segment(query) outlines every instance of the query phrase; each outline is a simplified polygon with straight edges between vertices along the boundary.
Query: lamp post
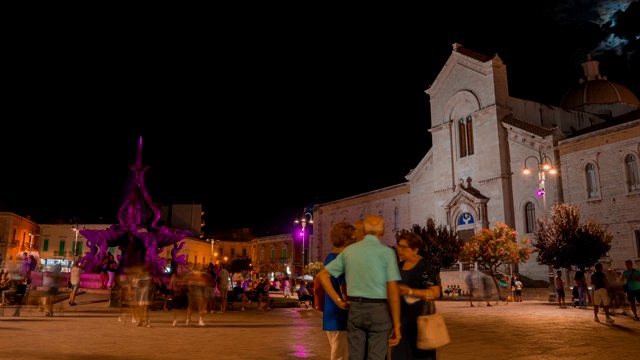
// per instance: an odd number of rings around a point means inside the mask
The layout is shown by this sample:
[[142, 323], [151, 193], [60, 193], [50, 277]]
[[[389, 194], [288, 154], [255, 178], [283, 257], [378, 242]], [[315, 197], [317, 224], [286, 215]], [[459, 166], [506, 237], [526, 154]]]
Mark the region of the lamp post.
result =
[[532, 159], [536, 160], [537, 166], [539, 183], [538, 188], [536, 191], [536, 195], [543, 198], [543, 214], [546, 219], [546, 200], [545, 177], [546, 172], [553, 175], [557, 173], [556, 169], [553, 166], [551, 158], [550, 158], [539, 150], [538, 152], [538, 156], [530, 156], [525, 159], [524, 163], [524, 167], [522, 171], [523, 174], [527, 175], [531, 173], [531, 170], [527, 166], [527, 160]]
[[76, 255], [77, 257], [78, 247], [77, 245], [78, 239], [79, 230], [77, 224], [76, 226], [73, 226], [72, 229], [75, 233], [74, 249], [73, 251], [74, 261]]
[[[525, 159], [522, 174], [528, 175], [532, 172], [527, 166], [527, 161], [530, 159], [534, 159], [537, 165], [539, 184], [535, 194], [538, 196], [543, 198], [543, 213], [545, 220], [547, 209], [546, 200], [545, 177], [546, 172], [553, 175], [557, 173], [556, 169], [552, 166], [552, 160], [545, 154], [538, 150], [538, 156], [530, 156]], [[549, 301], [555, 301], [554, 278], [553, 270], [551, 266], [549, 266]]]
[[[301, 230], [300, 234], [302, 239], [302, 257], [301, 261], [302, 265], [302, 271], [304, 271], [305, 261], [305, 231], [307, 224], [313, 224], [313, 215], [309, 212], [304, 212], [301, 217], [294, 220], [294, 224], [300, 224], [301, 226]], [[307, 215], [309, 218], [309, 220], [307, 220]]]
[[214, 257], [214, 246], [215, 240], [213, 239], [207, 239], [207, 241], [211, 242], [211, 248], [210, 257], [212, 264], [214, 261], [213, 262]]

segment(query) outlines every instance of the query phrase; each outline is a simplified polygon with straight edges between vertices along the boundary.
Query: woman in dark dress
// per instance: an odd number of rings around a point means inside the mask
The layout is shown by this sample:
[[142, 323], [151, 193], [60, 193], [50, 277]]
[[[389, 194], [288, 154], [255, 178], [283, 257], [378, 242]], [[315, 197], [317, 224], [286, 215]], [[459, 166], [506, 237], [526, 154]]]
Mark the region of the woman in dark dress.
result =
[[420, 236], [412, 232], [407, 232], [399, 235], [397, 242], [397, 251], [399, 259], [399, 266], [402, 279], [399, 284], [401, 298], [401, 331], [402, 337], [398, 345], [391, 349], [391, 359], [395, 360], [418, 359], [436, 359], [436, 350], [421, 350], [416, 347], [417, 339], [417, 317], [423, 314], [423, 309], [426, 305], [428, 315], [435, 313], [435, 304], [433, 299], [440, 297], [441, 291], [438, 280], [438, 270], [423, 258], [423, 242]]

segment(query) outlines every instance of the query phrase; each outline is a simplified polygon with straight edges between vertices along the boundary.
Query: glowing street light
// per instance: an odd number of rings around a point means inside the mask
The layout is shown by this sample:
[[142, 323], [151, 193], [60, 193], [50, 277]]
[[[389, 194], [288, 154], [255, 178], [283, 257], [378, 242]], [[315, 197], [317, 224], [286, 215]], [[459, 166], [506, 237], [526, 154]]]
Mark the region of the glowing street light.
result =
[[553, 167], [551, 158], [550, 158], [539, 150], [538, 153], [539, 153], [537, 157], [532, 155], [526, 158], [524, 162], [524, 167], [522, 171], [523, 174], [527, 175], [531, 174], [531, 170], [527, 166], [527, 162], [529, 159], [533, 159], [536, 161], [539, 181], [539, 185], [536, 191], [536, 195], [543, 198], [543, 204], [544, 208], [543, 211], [546, 218], [546, 201], [545, 178], [545, 173], [547, 172], [552, 175], [556, 174], [557, 170]]
[[[301, 226], [301, 230], [300, 234], [302, 239], [302, 271], [304, 271], [305, 261], [305, 229], [308, 223], [309, 224], [313, 224], [313, 217], [311, 213], [309, 212], [304, 212], [301, 217], [294, 220], [294, 224], [300, 224]], [[309, 218], [309, 220], [307, 220], [307, 215]]]

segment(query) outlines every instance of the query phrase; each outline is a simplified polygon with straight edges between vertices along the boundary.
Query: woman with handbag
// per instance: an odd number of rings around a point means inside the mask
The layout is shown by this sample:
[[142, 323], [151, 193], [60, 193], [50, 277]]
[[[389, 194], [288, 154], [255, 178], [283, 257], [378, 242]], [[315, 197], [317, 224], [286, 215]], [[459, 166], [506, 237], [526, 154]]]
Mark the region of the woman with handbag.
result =
[[399, 266], [402, 280], [398, 283], [401, 297], [401, 331], [403, 335], [398, 345], [391, 348], [391, 359], [395, 360], [416, 359], [436, 359], [436, 349], [425, 350], [417, 348], [418, 336], [418, 328], [417, 323], [418, 319], [426, 310], [426, 314], [435, 314], [435, 304], [433, 300], [441, 296], [441, 288], [438, 281], [438, 269], [425, 260], [423, 256], [424, 252], [422, 239], [418, 234], [411, 232], [404, 232], [397, 237], [397, 253], [400, 261]]

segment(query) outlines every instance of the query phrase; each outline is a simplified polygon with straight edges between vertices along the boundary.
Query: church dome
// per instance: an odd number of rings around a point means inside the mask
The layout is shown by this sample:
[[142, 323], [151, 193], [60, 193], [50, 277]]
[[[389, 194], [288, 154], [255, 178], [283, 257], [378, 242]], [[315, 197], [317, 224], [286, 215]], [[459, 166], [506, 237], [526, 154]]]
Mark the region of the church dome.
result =
[[[584, 73], [584, 77], [580, 79], [580, 84], [567, 92], [564, 96], [561, 102], [560, 107], [568, 109], [583, 111], [590, 111], [595, 105], [602, 109], [602, 105], [616, 106], [621, 107], [640, 108], [640, 101], [630, 90], [623, 86], [609, 81], [604, 77], [599, 74], [598, 66], [599, 62], [591, 59], [589, 54], [586, 61], [582, 65]], [[602, 113], [602, 110], [597, 112]]]

